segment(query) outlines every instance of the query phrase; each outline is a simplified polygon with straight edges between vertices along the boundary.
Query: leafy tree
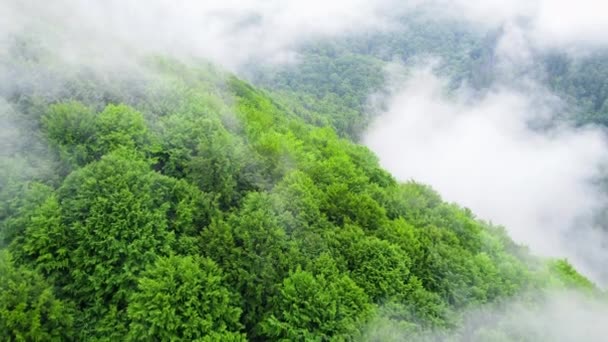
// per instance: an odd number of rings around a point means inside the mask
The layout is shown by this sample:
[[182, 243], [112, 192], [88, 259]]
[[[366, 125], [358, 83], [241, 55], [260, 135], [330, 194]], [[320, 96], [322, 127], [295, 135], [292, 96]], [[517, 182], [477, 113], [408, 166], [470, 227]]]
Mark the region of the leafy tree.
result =
[[33, 182], [28, 184], [15, 185], [16, 189], [12, 189], [16, 195], [8, 200], [3, 201], [5, 214], [1, 221], [3, 243], [7, 244], [16, 239], [22, 239], [27, 226], [31, 223], [33, 212], [53, 194], [53, 189], [47, 186], [37, 182]]
[[[406, 337], [425, 329], [446, 329], [459, 325], [465, 310], [503, 301], [528, 289], [583, 288], [591, 295], [598, 289], [565, 262], [532, 258], [527, 250], [511, 241], [504, 229], [478, 220], [469, 209], [446, 203], [430, 187], [413, 182], [399, 184], [379, 166], [377, 159], [367, 149], [341, 137], [356, 137], [367, 121], [366, 96], [384, 80], [379, 70], [396, 55], [406, 61], [423, 51], [444, 57], [437, 69], [458, 83], [467, 79], [480, 89], [494, 78], [492, 65], [484, 66], [493, 54], [494, 36], [481, 43], [482, 35], [453, 23], [440, 25], [414, 15], [401, 21], [407, 32], [387, 32], [304, 46], [302, 63], [271, 81], [273, 90], [261, 90], [205, 63], [195, 67], [160, 57], [142, 60], [142, 75], [112, 74], [101, 77], [89, 68], [73, 70], [56, 61], [52, 67], [29, 58], [27, 68], [19, 61], [1, 60], [0, 71], [14, 70], [19, 84], [10, 92], [0, 83], [0, 94], [11, 110], [0, 109], [0, 119], [24, 125], [35, 143], [4, 144], [0, 157], [0, 230], [14, 260], [6, 264], [9, 288], [17, 283], [19, 291], [0, 295], [27, 305], [5, 310], [24, 339], [32, 339], [25, 332], [53, 331], [48, 339], [111, 340], [254, 340], [354, 340], [369, 321], [406, 328]], [[580, 66], [557, 60], [551, 68], [556, 86], [581, 96], [588, 89], [593, 95], [583, 100], [591, 115], [605, 106], [600, 81], [567, 75]], [[73, 308], [60, 327], [47, 311], [60, 306]], [[57, 86], [50, 89], [37, 81], [40, 77]], [[23, 312], [35, 312], [33, 320], [23, 320]], [[601, 63], [593, 65], [601, 76]], [[571, 76], [578, 81], [560, 83]]]
[[596, 286], [589, 280], [583, 276], [566, 260], [556, 260], [549, 263], [549, 268], [552, 273], [567, 287], [581, 290], [592, 291]]
[[73, 337], [73, 311], [70, 305], [56, 298], [52, 288], [39, 274], [25, 267], [15, 266], [9, 251], [0, 251], [0, 336], [9, 341], [55, 341], [68, 340]]
[[320, 205], [324, 200], [325, 193], [316, 186], [311, 178], [301, 171], [293, 171], [285, 176], [281, 182], [272, 190], [274, 195], [276, 208], [288, 214], [292, 217], [289, 227], [289, 233], [299, 234], [301, 230], [312, 229], [315, 225], [319, 225], [321, 220], [323, 222], [324, 217], [320, 209]]
[[95, 157], [93, 149], [97, 136], [98, 132], [96, 128], [96, 118], [92, 109], [79, 102], [71, 102], [61, 103], [50, 106], [48, 111], [42, 118], [42, 124], [50, 141], [55, 145], [62, 157], [70, 162], [74, 166], [82, 166], [91, 161]]
[[316, 276], [299, 268], [283, 281], [277, 301], [273, 307], [272, 313], [262, 324], [263, 335], [271, 339], [289, 341], [334, 341], [347, 340], [357, 335], [362, 323], [370, 312], [370, 307], [366, 294], [346, 275], [334, 275], [333, 278], [327, 279], [322, 275]]
[[245, 165], [243, 150], [237, 139], [233, 137], [220, 126], [209, 122], [205, 124], [201, 134], [193, 156], [186, 164], [187, 177], [205, 191], [215, 193], [218, 195], [222, 208], [228, 208], [236, 204], [240, 196], [239, 191], [249, 190], [242, 177], [241, 172]]
[[240, 327], [239, 320], [241, 310], [235, 305], [234, 296], [224, 285], [222, 272], [216, 264], [209, 259], [194, 257], [169, 256], [158, 260], [143, 273], [138, 280], [138, 289], [129, 296], [128, 316], [130, 320], [128, 340], [162, 340], [173, 341], [177, 340], [200, 341], [216, 340], [227, 341], [245, 340], [244, 336], [238, 332]]
[[353, 280], [375, 301], [381, 301], [386, 300], [404, 291], [410, 272], [410, 259], [399, 247], [388, 242], [374, 238], [363, 238], [357, 241], [353, 241], [349, 246], [345, 246], [342, 252], [345, 258]]
[[142, 114], [129, 106], [123, 105], [114, 105], [110, 104], [100, 113], [96, 119], [95, 126], [97, 135], [96, 148], [98, 155], [102, 155], [120, 147], [135, 148], [142, 148], [151, 149], [150, 142], [150, 137], [148, 133], [148, 129]]
[[258, 335], [257, 326], [259, 322], [270, 309], [272, 304], [267, 300], [275, 295], [282, 280], [287, 275], [290, 265], [292, 251], [285, 232], [279, 224], [279, 219], [273, 211], [271, 198], [267, 195], [256, 193], [251, 193], [245, 199], [242, 207], [238, 212], [231, 215], [224, 221], [215, 222], [201, 234], [202, 248], [203, 254], [215, 261], [226, 271], [228, 282], [241, 296], [241, 307], [243, 311], [243, 319], [249, 336], [254, 337]]
[[[176, 236], [196, 233], [188, 225], [196, 222], [196, 216], [188, 206], [197, 209], [196, 200], [187, 202], [188, 197], [171, 196], [171, 192], [178, 188], [180, 183], [150, 171], [149, 164], [128, 150], [118, 150], [71, 174], [58, 191], [57, 196], [52, 196], [38, 208], [26, 230], [23, 242], [13, 245], [16, 250], [61, 287], [61, 293], [73, 299], [85, 314], [79, 318], [79, 324], [85, 324], [83, 333], [92, 332], [119, 336], [126, 331], [124, 314], [128, 297], [141, 271], [159, 255], [168, 255], [175, 247]], [[107, 321], [110, 326], [103, 326]]]

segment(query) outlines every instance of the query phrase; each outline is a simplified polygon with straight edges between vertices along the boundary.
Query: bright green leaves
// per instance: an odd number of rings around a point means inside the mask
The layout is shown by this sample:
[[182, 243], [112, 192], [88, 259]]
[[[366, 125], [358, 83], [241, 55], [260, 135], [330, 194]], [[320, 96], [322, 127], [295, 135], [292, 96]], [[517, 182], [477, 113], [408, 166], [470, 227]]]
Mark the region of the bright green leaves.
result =
[[55, 297], [51, 287], [47, 284], [43, 278], [34, 271], [25, 267], [15, 266], [10, 254], [6, 251], [0, 251], [0, 336], [9, 341], [60, 341], [72, 338], [73, 332], [72, 328], [73, 320], [71, 308], [65, 303]]
[[261, 91], [254, 88], [250, 85], [232, 76], [229, 82], [232, 91], [238, 97], [239, 103], [238, 102], [239, 113], [247, 135], [255, 141], [261, 136], [270, 130], [285, 132], [286, 124], [285, 112], [280, 111], [269, 97]]
[[251, 186], [245, 178], [244, 171], [246, 164], [246, 159], [244, 147], [236, 137], [230, 135], [219, 123], [207, 120], [200, 123], [202, 131], [198, 138], [198, 142], [193, 155], [186, 165], [187, 178], [206, 192], [216, 193], [223, 208], [228, 208], [238, 203], [240, 196], [239, 192]]
[[334, 232], [335, 227], [327, 219], [320, 209], [320, 205], [325, 195], [306, 174], [300, 171], [292, 171], [273, 189], [272, 196], [273, 207], [277, 213], [280, 224], [288, 235], [293, 247], [297, 249], [297, 261], [301, 264], [306, 264], [323, 253], [329, 251], [329, 238]]
[[136, 148], [142, 148], [149, 143], [149, 138], [145, 121], [141, 113], [130, 107], [125, 105], [114, 105], [110, 104], [99, 114], [96, 120], [96, 131], [98, 135], [97, 148], [99, 153], [103, 154], [121, 147]]
[[58, 150], [61, 157], [73, 166], [82, 166], [97, 159], [103, 155], [119, 148], [139, 149], [146, 152], [152, 149], [150, 136], [145, 122], [141, 113], [126, 105], [108, 105], [100, 114], [94, 114], [92, 110], [79, 102], [66, 102], [50, 106], [48, 112], [42, 118], [42, 124], [49, 139]]
[[58, 200], [56, 194], [51, 194], [35, 209], [28, 215], [29, 221], [23, 234], [16, 239], [11, 246], [16, 257], [22, 262], [35, 265], [39, 272], [49, 279], [57, 283], [65, 282], [69, 269], [69, 251], [68, 246], [61, 245], [59, 242], [66, 241], [69, 237], [70, 232], [64, 228], [62, 220], [61, 208]]
[[551, 273], [562, 283], [564, 287], [576, 289], [583, 290], [591, 291], [595, 289], [595, 285], [590, 281], [578, 272], [574, 268], [567, 260], [556, 260], [549, 263], [549, 268]]
[[399, 247], [386, 241], [373, 238], [363, 238], [351, 244], [350, 246], [346, 245], [342, 252], [351, 274], [352, 279], [376, 302], [381, 302], [398, 295], [403, 292], [409, 276], [410, 259]]
[[59, 190], [64, 223], [63, 227], [67, 232], [65, 240], [52, 240], [50, 243], [67, 248], [70, 268], [68, 279], [64, 288], [80, 305], [88, 310], [86, 320], [94, 320], [112, 312], [107, 310], [114, 304], [119, 312], [125, 307], [128, 295], [136, 280], [137, 275], [159, 255], [168, 255], [175, 240], [175, 233], [168, 230], [167, 214], [170, 204], [157, 201], [156, 186], [162, 177], [150, 171], [147, 163], [139, 160], [128, 151], [118, 151], [104, 157], [101, 161], [89, 165], [70, 175]]
[[[125, 94], [112, 90], [110, 99], [120, 98], [134, 107], [104, 103], [106, 94], [86, 103], [62, 102], [49, 106], [21, 104], [29, 111], [44, 113], [39, 127], [64, 164], [49, 170], [57, 174], [44, 185], [11, 181], [0, 184], [0, 220], [3, 242], [8, 245], [15, 261], [2, 263], [0, 307], [2, 333], [31, 340], [69, 337], [71, 321], [53, 295], [74, 305], [73, 326], [79, 340], [200, 340], [204, 341], [251, 340], [353, 340], [370, 320], [414, 330], [448, 326], [459, 320], [453, 313], [512, 295], [526, 287], [547, 283], [570, 287], [590, 285], [567, 262], [556, 262], [539, 272], [519, 257], [526, 254], [499, 228], [479, 221], [469, 211], [444, 202], [430, 187], [414, 183], [397, 184], [367, 149], [341, 138], [333, 129], [309, 126], [302, 118], [332, 123], [346, 134], [356, 134], [362, 121], [347, 122], [354, 112], [331, 112], [325, 107], [322, 113], [312, 113], [307, 103], [280, 105], [268, 94], [234, 78], [226, 85], [214, 75], [176, 63], [157, 61], [158, 80], [119, 87]], [[356, 97], [346, 94], [344, 103], [356, 103]]]
[[201, 190], [215, 194], [222, 209], [227, 209], [238, 204], [245, 192], [256, 188], [260, 180], [257, 162], [254, 156], [252, 157], [242, 139], [228, 131], [219, 120], [207, 117], [195, 117], [188, 115], [174, 114], [160, 119], [160, 135], [159, 140], [162, 152], [157, 154], [157, 167], [164, 174], [178, 178], [184, 178], [197, 185]]
[[168, 255], [173, 251], [196, 252], [195, 236], [199, 233], [194, 225], [208, 223], [213, 212], [210, 203], [200, 191], [184, 182], [175, 180], [151, 171], [148, 162], [141, 160], [137, 154], [128, 150], [119, 149], [69, 175], [56, 195], [49, 196], [32, 214], [21, 242], [13, 244], [16, 252], [60, 286], [60, 291], [74, 300], [84, 311], [81, 322], [98, 333], [104, 331], [119, 335], [126, 330], [126, 326], [116, 326], [117, 322], [126, 322], [125, 309], [130, 294], [140, 273], [159, 256]]
[[128, 312], [130, 320], [128, 340], [139, 341], [157, 340], [172, 341], [182, 340], [187, 341], [221, 340], [245, 340], [244, 336], [238, 332], [240, 328], [239, 320], [241, 310], [234, 303], [234, 296], [224, 284], [222, 272], [216, 264], [209, 259], [194, 257], [171, 256], [159, 259], [144, 272], [139, 279], [137, 289], [130, 297]]
[[53, 189], [47, 186], [33, 182], [35, 183], [25, 184], [12, 190], [15, 194], [15, 196], [3, 202], [4, 206], [2, 220], [0, 224], [2, 243], [7, 244], [11, 242], [15, 239], [21, 238], [28, 225], [30, 224], [33, 213], [41, 204], [45, 202], [47, 198], [53, 194]]
[[333, 46], [319, 44], [308, 47], [305, 55], [298, 65], [287, 68], [279, 68], [279, 72], [269, 72], [256, 74], [259, 82], [279, 90], [286, 94], [281, 98], [288, 106], [298, 108], [301, 116], [305, 118], [309, 123], [321, 123], [332, 126], [342, 135], [347, 135], [355, 138], [362, 133], [369, 119], [364, 113], [369, 94], [375, 89], [379, 89], [385, 80], [381, 62], [371, 57], [348, 53], [341, 47], [336, 51]]
[[[238, 108], [249, 139], [266, 167], [273, 166], [263, 172], [275, 182], [282, 178], [273, 190], [274, 208], [289, 239], [298, 249], [288, 257], [296, 265], [309, 265], [311, 260], [328, 252], [335, 259], [340, 273], [345, 273], [375, 303], [383, 303], [391, 307], [389, 315], [400, 323], [408, 322], [423, 326], [434, 326], [451, 323], [450, 309], [491, 301], [514, 293], [525, 284], [527, 275], [523, 261], [508, 254], [505, 242], [499, 239], [488, 240], [484, 233], [492, 228], [475, 219], [468, 210], [446, 203], [430, 187], [414, 183], [399, 185], [377, 165], [377, 161], [367, 150], [340, 139], [332, 130], [304, 128], [296, 124], [297, 120], [287, 115], [280, 118], [275, 117], [278, 107], [263, 94], [244, 84], [236, 83], [232, 87], [238, 99]], [[241, 225], [235, 222], [218, 231], [214, 239], [228, 245], [234, 243], [233, 227]], [[271, 129], [261, 129], [271, 118], [275, 120]], [[297, 127], [291, 131], [284, 132], [286, 127]]]
[[366, 295], [347, 275], [336, 275], [331, 279], [327, 279], [322, 275], [317, 275], [298, 269], [284, 280], [271, 315], [262, 324], [262, 330], [265, 337], [269, 339], [287, 341], [334, 341], [347, 340], [358, 334], [358, 330], [369, 314], [371, 309]]
[[[170, 203], [157, 203], [154, 184], [159, 181], [160, 176], [150, 171], [146, 162], [139, 160], [127, 151], [120, 151], [105, 157], [99, 162], [90, 165], [70, 175], [59, 190], [66, 228], [70, 230], [73, 243], [65, 243], [76, 247], [71, 253], [76, 262], [87, 261], [75, 269], [76, 292], [98, 292], [115, 293], [116, 286], [133, 276], [132, 272], [139, 270], [154, 259], [156, 253], [168, 253], [174, 234], [168, 231], [166, 214]], [[127, 273], [113, 271], [119, 269]]]

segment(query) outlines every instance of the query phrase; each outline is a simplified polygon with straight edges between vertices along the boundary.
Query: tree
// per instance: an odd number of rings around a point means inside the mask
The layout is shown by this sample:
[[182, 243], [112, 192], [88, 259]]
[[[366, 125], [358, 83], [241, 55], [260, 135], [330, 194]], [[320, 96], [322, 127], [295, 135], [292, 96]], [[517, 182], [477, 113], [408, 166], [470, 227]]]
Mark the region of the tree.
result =
[[241, 295], [241, 307], [243, 311], [243, 320], [250, 338], [257, 336], [257, 325], [273, 305], [267, 300], [277, 294], [279, 285], [288, 272], [289, 267], [293, 267], [292, 261], [296, 259], [291, 255], [298, 252], [292, 250], [284, 230], [279, 224], [279, 219], [273, 211], [271, 196], [258, 193], [251, 193], [245, 199], [241, 209], [224, 220], [215, 222], [201, 233], [202, 249], [204, 255], [216, 261], [226, 273], [228, 282]]
[[133, 151], [119, 149], [70, 174], [55, 195], [50, 196], [35, 212], [21, 242], [14, 245], [16, 251], [58, 285], [62, 294], [74, 300], [83, 313], [77, 317], [83, 334], [120, 338], [126, 331], [126, 319], [125, 312], [128, 297], [135, 285], [139, 274], [159, 256], [168, 255], [174, 250], [188, 250], [187, 245], [175, 245], [181, 236], [198, 233], [190, 226], [197, 223], [205, 208], [196, 193], [184, 188], [185, 184], [151, 171], [149, 163]]
[[309, 272], [298, 269], [284, 280], [271, 314], [261, 325], [263, 333], [268, 339], [287, 341], [332, 341], [347, 340], [358, 334], [358, 330], [369, 314], [371, 308], [366, 295], [348, 276], [335, 274], [328, 279], [323, 275], [316, 276]]
[[94, 143], [97, 140], [96, 119], [92, 109], [79, 102], [66, 102], [50, 106], [48, 111], [42, 118], [42, 124], [48, 138], [58, 150], [61, 157], [66, 160], [73, 166], [82, 166], [91, 161], [95, 157], [93, 149]]
[[213, 340], [228, 341], [246, 340], [239, 332], [240, 326], [239, 320], [241, 311], [235, 303], [233, 293], [225, 287], [221, 270], [214, 262], [206, 258], [194, 257], [169, 256], [160, 258], [139, 277], [137, 289], [129, 298], [128, 316], [130, 320], [128, 340], [141, 341], [155, 340], [172, 341], [180, 340], [195, 341]]
[[114, 150], [120, 147], [125, 147], [133, 149], [138, 148], [142, 148], [151, 149], [150, 142], [150, 136], [144, 119], [142, 114], [129, 106], [123, 105], [114, 105], [110, 104], [97, 116], [95, 124], [97, 139], [95, 148], [98, 155], [99, 156]]
[[15, 265], [9, 252], [5, 250], [0, 252], [0, 335], [5, 339], [11, 341], [53, 341], [68, 340], [73, 337], [73, 312], [70, 305], [56, 298], [50, 285], [36, 272], [25, 267]]
[[221, 206], [226, 209], [236, 204], [240, 194], [236, 191], [243, 189], [238, 189], [241, 168], [243, 167], [243, 156], [241, 152], [242, 147], [238, 144], [238, 140], [230, 135], [219, 123], [208, 120], [197, 123], [200, 127], [201, 133], [198, 139], [198, 143], [191, 158], [186, 164], [186, 168], [187, 178], [191, 180], [203, 190], [217, 194]]
[[386, 300], [393, 296], [397, 295], [403, 291], [409, 277], [410, 272], [409, 268], [410, 264], [410, 259], [399, 247], [386, 241], [380, 240], [376, 238], [365, 238], [353, 244], [345, 250], [347, 260], [353, 280], [375, 301], [379, 301]]

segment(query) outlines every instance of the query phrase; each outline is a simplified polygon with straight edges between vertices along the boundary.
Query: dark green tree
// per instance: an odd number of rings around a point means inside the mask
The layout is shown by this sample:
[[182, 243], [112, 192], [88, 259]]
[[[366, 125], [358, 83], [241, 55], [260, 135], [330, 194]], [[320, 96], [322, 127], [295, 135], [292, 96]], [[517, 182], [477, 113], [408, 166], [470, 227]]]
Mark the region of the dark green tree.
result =
[[243, 321], [248, 331], [248, 337], [257, 337], [257, 325], [273, 305], [268, 300], [275, 295], [284, 277], [288, 275], [288, 270], [291, 265], [293, 251], [284, 230], [280, 225], [278, 217], [273, 210], [272, 199], [268, 195], [257, 193], [251, 193], [246, 198], [241, 209], [224, 220], [213, 223], [209, 228], [203, 231], [201, 237], [203, 254], [215, 261], [226, 271], [228, 282], [241, 296], [241, 307], [243, 311]]

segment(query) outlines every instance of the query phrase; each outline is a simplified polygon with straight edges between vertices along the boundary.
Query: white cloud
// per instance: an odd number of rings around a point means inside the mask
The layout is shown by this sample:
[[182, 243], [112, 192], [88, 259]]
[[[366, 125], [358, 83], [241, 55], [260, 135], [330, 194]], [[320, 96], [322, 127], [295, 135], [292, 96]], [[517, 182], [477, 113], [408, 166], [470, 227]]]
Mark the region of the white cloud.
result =
[[[577, 246], [570, 243], [566, 237], [574, 224], [590, 217], [592, 211], [605, 203], [605, 199], [589, 181], [597, 174], [597, 168], [608, 159], [608, 145], [604, 135], [599, 129], [587, 128], [577, 129], [561, 126], [543, 132], [530, 129], [528, 122], [549, 117], [556, 103], [549, 95], [536, 89], [527, 94], [504, 88], [495, 90], [479, 99], [471, 98], [463, 88], [448, 97], [444, 92], [444, 83], [427, 69], [415, 71], [404, 87], [394, 92], [387, 111], [379, 116], [367, 131], [363, 142], [377, 153], [382, 165], [403, 181], [412, 179], [433, 185], [447, 200], [469, 207], [482, 218], [504, 225], [516, 241], [529, 245], [534, 252], [550, 256], [569, 257], [578, 266], [592, 276], [599, 277], [597, 265], [592, 261], [605, 260], [608, 252], [603, 250], [599, 240], [587, 239]], [[592, 237], [591, 228], [583, 226], [577, 228], [577, 238]]]
[[534, 21], [533, 35], [539, 45], [556, 46], [565, 48], [571, 45], [576, 45], [573, 47], [596, 47], [608, 45], [608, 35], [605, 34], [608, 30], [608, 2], [595, 0], [580, 0], [576, 1], [568, 0], [540, 0], [540, 9]]
[[593, 0], [570, 1], [566, 0], [412, 0], [408, 1], [386, 0], [338, 0], [332, 1], [312, 0], [308, 1], [294, 0], [152, 0], [143, 2], [136, 0], [59, 0], [44, 2], [33, 0], [3, 0], [0, 4], [3, 19], [0, 23], [0, 42], [10, 33], [24, 31], [33, 32], [48, 44], [50, 48], [62, 52], [63, 57], [77, 62], [108, 61], [112, 63], [126, 63], [138, 54], [158, 53], [208, 58], [231, 69], [253, 58], [272, 62], [293, 60], [296, 46], [310, 39], [352, 32], [385, 29], [392, 26], [392, 18], [413, 8], [428, 6], [432, 17], [455, 16], [487, 27], [505, 25], [519, 28], [520, 39], [529, 40], [534, 47], [557, 47], [574, 51], [580, 48], [608, 46], [608, 22], [605, 15], [608, 11], [608, 4]]
[[295, 45], [311, 38], [334, 35], [352, 31], [383, 28], [387, 23], [385, 14], [392, 0], [369, 1], [357, 0], [320, 1], [270, 0], [212, 0], [206, 1], [184, 0], [153, 0], [149, 1], [123, 0], [90, 1], [66, 0], [43, 2], [32, 0], [7, 0], [0, 3], [0, 10], [3, 14], [3, 21], [0, 25], [0, 39], [3, 34], [24, 31], [32, 31], [48, 42], [49, 46], [76, 60], [83, 59], [83, 54], [88, 58], [131, 58], [139, 53], [146, 54], [152, 52], [185, 56], [204, 57], [226, 66], [232, 67], [251, 58], [260, 57], [266, 60], [281, 60], [287, 58]]
[[608, 327], [605, 323], [608, 319], [608, 308], [605, 302], [570, 291], [542, 293], [528, 294], [527, 299], [514, 299], [507, 303], [479, 307], [464, 314], [462, 322], [457, 329], [450, 331], [426, 331], [414, 336], [402, 330], [398, 325], [386, 320], [375, 321], [368, 325], [364, 336], [365, 340], [386, 341], [401, 341], [405, 340], [424, 341], [458, 341], [475, 342], [498, 341], [533, 341], [576, 342], [580, 341], [593, 342], [605, 341], [608, 334]]
[[581, 48], [595, 48], [608, 46], [608, 37], [605, 33], [608, 29], [608, 2], [593, 0], [581, 0], [577, 1], [567, 0], [427, 0], [427, 4], [434, 4], [439, 8], [443, 8], [445, 14], [468, 20], [475, 23], [487, 26], [496, 26], [516, 23], [524, 28], [525, 32], [533, 42], [534, 46], [538, 48], [559, 48], [574, 51]]

